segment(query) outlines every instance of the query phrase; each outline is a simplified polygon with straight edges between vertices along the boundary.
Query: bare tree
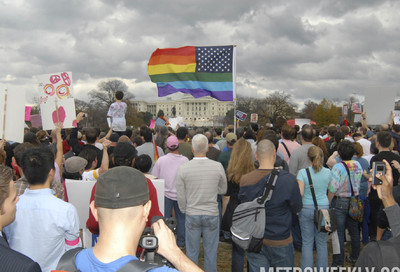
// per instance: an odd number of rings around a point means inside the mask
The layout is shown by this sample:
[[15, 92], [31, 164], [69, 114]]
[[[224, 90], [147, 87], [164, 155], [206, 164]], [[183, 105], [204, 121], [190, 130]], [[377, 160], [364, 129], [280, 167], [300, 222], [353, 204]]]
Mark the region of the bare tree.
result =
[[310, 100], [309, 100], [304, 103], [304, 108], [303, 108], [301, 113], [304, 118], [312, 119], [316, 108], [318, 107], [318, 104]]
[[90, 101], [93, 103], [94, 102], [98, 102], [103, 105], [103, 106], [108, 107], [114, 102], [114, 96], [116, 91], [120, 91], [124, 92], [124, 100], [128, 101], [134, 98], [134, 95], [128, 92], [128, 87], [123, 81], [119, 80], [110, 80], [108, 81], [103, 81], [98, 84], [98, 88], [89, 92]]
[[291, 94], [286, 94], [282, 91], [277, 91], [267, 97], [263, 100], [258, 103], [260, 109], [262, 113], [265, 117], [269, 117], [271, 123], [275, 124], [279, 116], [285, 119], [290, 118], [294, 116], [296, 107], [294, 103], [290, 102], [291, 98]]

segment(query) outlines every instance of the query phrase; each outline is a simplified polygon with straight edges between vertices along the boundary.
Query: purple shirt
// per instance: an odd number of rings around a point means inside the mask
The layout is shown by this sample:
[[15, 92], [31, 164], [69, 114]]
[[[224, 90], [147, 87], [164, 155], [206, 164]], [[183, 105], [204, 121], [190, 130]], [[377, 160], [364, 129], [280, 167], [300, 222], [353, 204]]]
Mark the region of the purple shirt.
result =
[[152, 170], [152, 175], [165, 180], [165, 197], [173, 200], [177, 200], [176, 181], [176, 175], [180, 166], [181, 165], [189, 161], [185, 156], [178, 154], [168, 153], [168, 154], [160, 157], [155, 164]]

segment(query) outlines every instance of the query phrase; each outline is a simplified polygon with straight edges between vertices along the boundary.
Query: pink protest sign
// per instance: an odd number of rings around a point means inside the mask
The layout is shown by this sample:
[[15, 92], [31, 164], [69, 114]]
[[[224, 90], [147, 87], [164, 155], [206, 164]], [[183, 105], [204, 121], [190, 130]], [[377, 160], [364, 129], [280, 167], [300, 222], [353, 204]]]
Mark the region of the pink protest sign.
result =
[[42, 126], [42, 124], [41, 115], [39, 114], [34, 114], [36, 115], [31, 115], [30, 118], [31, 123], [32, 127], [38, 128]]
[[30, 106], [25, 106], [25, 121], [30, 121], [30, 116], [32, 107]]
[[151, 120], [150, 122], [150, 126], [148, 127], [153, 128], [155, 127], [155, 120]]

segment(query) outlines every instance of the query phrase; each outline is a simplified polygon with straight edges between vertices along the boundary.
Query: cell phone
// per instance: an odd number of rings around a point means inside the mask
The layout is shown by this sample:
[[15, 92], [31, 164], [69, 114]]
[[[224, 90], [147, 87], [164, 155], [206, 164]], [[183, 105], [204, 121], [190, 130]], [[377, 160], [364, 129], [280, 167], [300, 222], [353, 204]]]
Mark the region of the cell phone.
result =
[[386, 164], [383, 162], [373, 162], [372, 166], [373, 170], [373, 184], [376, 185], [380, 185], [382, 184], [382, 180], [376, 177], [376, 175], [382, 176], [385, 175], [386, 171]]

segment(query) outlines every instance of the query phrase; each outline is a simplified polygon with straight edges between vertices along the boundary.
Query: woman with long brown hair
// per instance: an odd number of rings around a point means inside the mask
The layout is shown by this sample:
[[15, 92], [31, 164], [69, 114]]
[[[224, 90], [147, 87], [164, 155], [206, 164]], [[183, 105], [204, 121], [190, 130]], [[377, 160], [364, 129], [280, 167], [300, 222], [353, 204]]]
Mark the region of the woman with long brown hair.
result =
[[[242, 176], [254, 170], [255, 169], [252, 157], [252, 149], [250, 143], [243, 138], [241, 138], [234, 144], [227, 170], [228, 184], [228, 188], [227, 193], [224, 197], [224, 203], [228, 203], [223, 211], [222, 229], [225, 231], [229, 231], [232, 223], [232, 218], [233, 212], [239, 202], [238, 196], [239, 190], [239, 183]], [[232, 243], [232, 271], [243, 271], [244, 261], [244, 250]]]

